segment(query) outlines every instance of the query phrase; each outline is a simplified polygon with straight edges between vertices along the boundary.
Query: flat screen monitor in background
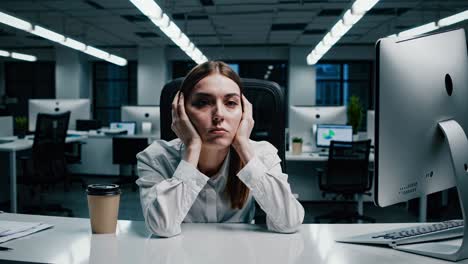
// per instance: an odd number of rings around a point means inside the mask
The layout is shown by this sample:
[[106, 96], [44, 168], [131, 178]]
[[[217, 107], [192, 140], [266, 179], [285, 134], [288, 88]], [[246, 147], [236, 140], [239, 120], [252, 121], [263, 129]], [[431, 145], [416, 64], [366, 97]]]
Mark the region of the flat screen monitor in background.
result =
[[136, 130], [136, 122], [111, 122], [110, 125], [110, 129], [123, 129], [127, 130], [127, 135], [134, 135]]
[[317, 147], [325, 148], [329, 148], [331, 140], [337, 141], [353, 142], [353, 135], [352, 126], [344, 125], [325, 125], [319, 124], [318, 126], [317, 124], [316, 143]]
[[303, 140], [303, 151], [308, 152], [316, 150], [316, 125], [321, 124], [332, 124], [343, 125], [347, 123], [347, 115], [346, 106], [291, 106], [289, 116], [289, 135], [290, 147], [292, 144], [292, 137], [301, 137]]
[[374, 132], [375, 115], [375, 111], [373, 110], [368, 110], [367, 113], [367, 138], [371, 140], [371, 145], [374, 146], [374, 138], [375, 130]]
[[[136, 122], [136, 134], [150, 134], [154, 135], [159, 138], [160, 136], [160, 110], [159, 106], [121, 106], [121, 121], [129, 121]], [[148, 124], [151, 124], [151, 128], [148, 132], [146, 128]]]
[[38, 113], [62, 113], [67, 111], [71, 112], [68, 129], [71, 130], [75, 130], [76, 126], [76, 120], [81, 119], [91, 119], [90, 100], [88, 99], [30, 99], [28, 106], [29, 125], [28, 127], [30, 131], [34, 131], [36, 126], [36, 118]]
[[13, 116], [0, 116], [0, 137], [8, 137], [13, 136], [14, 132], [14, 125]]
[[[383, 38], [376, 43], [376, 76], [375, 169], [375, 191], [374, 195], [376, 204], [383, 207], [406, 201], [457, 186], [462, 214], [467, 212], [468, 164], [468, 144], [466, 134], [468, 130], [468, 73], [468, 61], [465, 32], [462, 28], [435, 34], [417, 36], [409, 39], [393, 38]], [[406, 251], [451, 260], [468, 258], [468, 244], [463, 240], [463, 252], [458, 252], [457, 246], [437, 245], [433, 243], [416, 244]]]

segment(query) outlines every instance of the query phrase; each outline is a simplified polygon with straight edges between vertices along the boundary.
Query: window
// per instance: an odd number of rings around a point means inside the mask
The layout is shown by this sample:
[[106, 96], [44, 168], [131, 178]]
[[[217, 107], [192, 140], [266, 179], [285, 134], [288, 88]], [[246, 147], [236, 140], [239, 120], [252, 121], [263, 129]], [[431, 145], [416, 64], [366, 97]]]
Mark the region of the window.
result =
[[366, 125], [366, 117], [367, 109], [373, 109], [374, 105], [373, 99], [372, 80], [372, 62], [368, 61], [360, 61], [356, 62], [333, 62], [318, 64], [316, 66], [316, 105], [326, 106], [347, 105], [350, 97], [354, 95], [359, 97], [365, 111], [361, 129], [364, 129]]
[[7, 112], [15, 116], [28, 116], [28, 100], [32, 99], [55, 98], [55, 62], [42, 61], [38, 62], [5, 62], [5, 83], [6, 97], [9, 98], [12, 103], [7, 104]]
[[108, 63], [109, 62], [93, 62], [93, 108], [94, 119], [100, 120], [105, 127], [111, 122], [119, 122], [121, 118], [120, 113], [120, 109], [122, 105], [136, 105], [137, 101], [137, 62], [132, 61], [123, 67]]

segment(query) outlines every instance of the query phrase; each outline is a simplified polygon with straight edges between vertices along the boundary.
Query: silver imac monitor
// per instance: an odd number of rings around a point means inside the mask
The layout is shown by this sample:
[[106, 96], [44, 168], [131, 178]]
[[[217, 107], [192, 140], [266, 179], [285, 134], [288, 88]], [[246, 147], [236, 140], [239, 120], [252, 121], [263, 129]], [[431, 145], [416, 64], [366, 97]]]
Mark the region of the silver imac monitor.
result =
[[30, 99], [28, 105], [28, 114], [29, 118], [28, 127], [30, 131], [34, 131], [36, 124], [36, 118], [38, 113], [62, 113], [67, 111], [71, 112], [68, 129], [73, 130], [75, 129], [77, 119], [91, 119], [90, 100], [88, 99]]
[[134, 122], [130, 122], [126, 121], [128, 122], [111, 122], [110, 125], [110, 129], [124, 129], [127, 131], [127, 135], [134, 135], [136, 130], [136, 123]]
[[353, 135], [352, 126], [344, 125], [328, 125], [319, 124], [318, 126], [317, 124], [316, 143], [317, 147], [323, 147], [328, 148], [332, 140], [336, 141], [353, 142]]
[[373, 110], [368, 110], [367, 113], [367, 138], [371, 140], [371, 145], [374, 146], [375, 131], [374, 126], [375, 128], [374, 122], [375, 124], [375, 111]]
[[[466, 135], [468, 128], [468, 63], [465, 30], [459, 29], [435, 34], [417, 36], [408, 39], [396, 38], [387, 38], [379, 40], [376, 45], [376, 103], [375, 142], [375, 203], [382, 207], [405, 201], [457, 186], [460, 202], [461, 210], [466, 222], [465, 214], [468, 206], [468, 143]], [[468, 245], [465, 240], [460, 247], [443, 245], [419, 244], [400, 249], [415, 253], [444, 259], [455, 260], [468, 258]]]
[[136, 134], [149, 134], [154, 135], [159, 138], [160, 136], [160, 110], [159, 106], [121, 106], [121, 121], [129, 121], [136, 122]]
[[347, 117], [346, 106], [290, 106], [289, 124], [290, 146], [292, 145], [292, 137], [301, 137], [303, 140], [303, 149], [306, 153], [317, 149], [316, 142], [316, 130], [318, 124], [329, 124], [344, 125], [347, 121]]

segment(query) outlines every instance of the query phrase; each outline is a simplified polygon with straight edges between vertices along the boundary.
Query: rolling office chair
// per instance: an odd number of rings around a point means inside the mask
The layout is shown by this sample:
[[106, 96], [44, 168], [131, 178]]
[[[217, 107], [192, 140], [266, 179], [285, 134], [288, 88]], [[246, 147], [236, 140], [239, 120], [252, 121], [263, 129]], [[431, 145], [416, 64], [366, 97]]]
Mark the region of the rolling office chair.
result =
[[[37, 213], [41, 214], [51, 212], [63, 212], [72, 218], [73, 214], [72, 210], [63, 207], [59, 204], [45, 204], [44, 199], [44, 193], [51, 186], [61, 183], [65, 183], [68, 176], [65, 153], [65, 143], [70, 115], [70, 111], [59, 114], [50, 114], [38, 113], [37, 118], [31, 157], [21, 157], [23, 175], [17, 180], [21, 184], [33, 187], [32, 194], [34, 194], [34, 187], [38, 187], [40, 192], [39, 197], [39, 206], [26, 207], [25, 211], [29, 213]], [[32, 165], [28, 165], [28, 161], [31, 161]]]
[[[251, 139], [258, 141], [264, 140], [269, 142], [278, 149], [278, 154], [281, 160], [282, 171], [286, 171], [285, 148], [285, 128], [284, 93], [281, 87], [274, 82], [254, 79], [241, 78], [244, 88], [244, 94], [248, 100], [253, 104], [253, 118], [255, 122], [251, 135]], [[183, 78], [178, 78], [168, 83], [162, 88], [160, 104], [161, 139], [168, 141], [177, 138], [171, 127], [172, 120], [171, 109], [171, 105], [174, 98], [182, 83]], [[257, 203], [255, 221], [258, 225], [266, 223], [266, 215]]]
[[148, 138], [144, 137], [143, 138], [133, 137], [120, 137], [116, 136], [112, 138], [113, 164], [126, 165], [131, 166], [131, 176], [125, 176], [119, 175], [119, 180], [115, 183], [120, 185], [127, 184], [131, 184], [132, 190], [136, 192], [137, 188], [136, 181], [138, 177], [137, 176], [135, 168], [137, 163], [136, 155], [140, 152], [144, 150], [148, 145]]
[[[327, 167], [324, 173], [321, 169], [317, 170], [319, 178], [319, 189], [325, 193], [332, 193], [343, 196], [348, 199], [356, 195], [358, 199], [358, 211], [362, 211], [362, 194], [371, 195], [367, 192], [372, 188], [372, 173], [369, 172], [369, 157], [371, 140], [364, 141], [347, 142], [335, 141], [331, 141]], [[337, 211], [315, 217], [315, 222], [319, 223], [322, 219], [331, 219], [332, 223], [343, 221], [353, 222], [357, 220], [363, 220], [375, 223], [375, 219], [362, 215], [362, 212], [345, 210], [341, 211]]]

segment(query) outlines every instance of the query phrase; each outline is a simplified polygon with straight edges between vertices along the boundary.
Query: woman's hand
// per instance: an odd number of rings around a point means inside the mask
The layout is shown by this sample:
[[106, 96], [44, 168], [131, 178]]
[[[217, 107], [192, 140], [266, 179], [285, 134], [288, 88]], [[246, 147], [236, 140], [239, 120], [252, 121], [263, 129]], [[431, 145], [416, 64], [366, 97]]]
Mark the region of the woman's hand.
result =
[[172, 103], [172, 121], [171, 128], [186, 147], [186, 151], [184, 155], [183, 159], [196, 167], [198, 163], [200, 153], [202, 144], [202, 141], [200, 136], [191, 122], [187, 115], [185, 110], [184, 97], [183, 93], [179, 91], [176, 95]]
[[239, 155], [244, 164], [247, 164], [253, 156], [254, 154], [252, 147], [250, 144], [250, 135], [254, 126], [254, 122], [252, 112], [252, 104], [248, 101], [244, 95], [242, 95], [242, 100], [244, 109], [243, 110], [243, 115], [232, 144], [234, 148]]

